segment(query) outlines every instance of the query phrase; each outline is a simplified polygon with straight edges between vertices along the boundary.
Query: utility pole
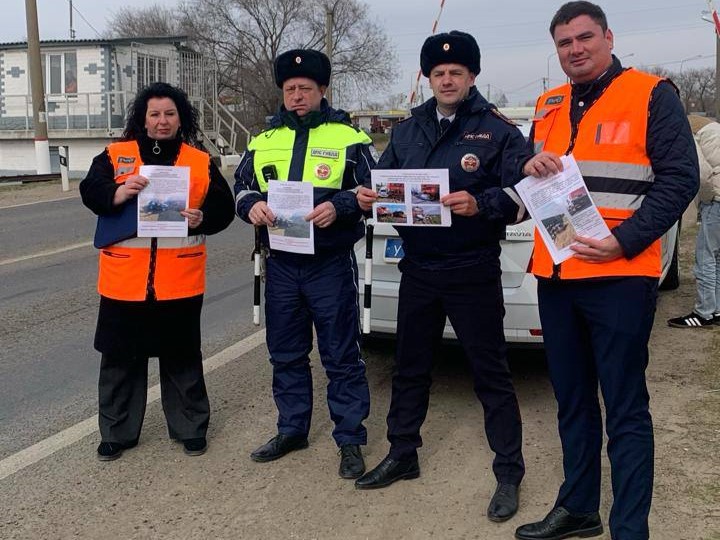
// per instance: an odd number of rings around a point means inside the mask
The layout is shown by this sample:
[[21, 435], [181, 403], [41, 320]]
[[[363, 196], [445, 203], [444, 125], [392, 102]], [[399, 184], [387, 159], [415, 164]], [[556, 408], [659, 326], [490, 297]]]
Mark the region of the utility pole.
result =
[[715, 32], [716, 50], [715, 84], [714, 112], [716, 121], [720, 121], [720, 18], [712, 0], [708, 0], [707, 3], [710, 11], [701, 13], [702, 19], [713, 24]]
[[69, 0], [69, 36], [71, 40], [75, 39], [76, 35], [73, 24], [73, 1]]
[[[333, 21], [334, 17], [332, 9], [328, 8], [326, 10], [326, 22], [325, 45], [325, 52], [330, 61], [332, 66], [332, 55], [333, 41], [332, 37]], [[327, 100], [329, 105], [332, 105], [332, 91], [331, 86], [328, 86], [325, 96]]]
[[47, 120], [41, 63], [40, 45], [38, 23], [36, 0], [25, 0], [28, 41], [28, 61], [32, 95], [34, 136], [36, 159], [36, 170], [38, 174], [47, 174], [51, 173], [47, 124]]
[[716, 33], [716, 56], [715, 79], [715, 88], [714, 113], [716, 121], [720, 121], [720, 34]]

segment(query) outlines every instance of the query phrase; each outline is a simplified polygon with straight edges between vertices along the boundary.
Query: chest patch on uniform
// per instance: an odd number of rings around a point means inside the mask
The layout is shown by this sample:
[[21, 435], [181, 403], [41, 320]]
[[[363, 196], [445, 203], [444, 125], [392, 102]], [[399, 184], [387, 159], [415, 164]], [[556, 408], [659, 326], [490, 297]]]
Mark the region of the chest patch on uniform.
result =
[[135, 162], [137, 158], [133, 157], [119, 156], [118, 159], [118, 163], [126, 163], [130, 164]]
[[330, 177], [331, 173], [331, 169], [330, 166], [324, 163], [319, 163], [315, 168], [315, 176], [319, 179], [324, 180]]
[[465, 133], [462, 140], [471, 141], [476, 141], [481, 140], [488, 141], [492, 140], [492, 132], [480, 132], [478, 133]]
[[131, 165], [127, 166], [122, 166], [118, 167], [115, 173], [115, 178], [116, 178], [120, 176], [132, 173], [135, 169], [135, 165]]
[[317, 148], [312, 148], [310, 152], [311, 157], [316, 157], [332, 159], [338, 160], [340, 154], [338, 150]]
[[462, 168], [465, 172], [475, 172], [479, 169], [480, 163], [478, 156], [474, 154], [468, 153], [463, 156], [460, 163]]
[[564, 99], [564, 95], [557, 95], [555, 96], [551, 96], [546, 99], [545, 104], [546, 105], [553, 105], [562, 103]]

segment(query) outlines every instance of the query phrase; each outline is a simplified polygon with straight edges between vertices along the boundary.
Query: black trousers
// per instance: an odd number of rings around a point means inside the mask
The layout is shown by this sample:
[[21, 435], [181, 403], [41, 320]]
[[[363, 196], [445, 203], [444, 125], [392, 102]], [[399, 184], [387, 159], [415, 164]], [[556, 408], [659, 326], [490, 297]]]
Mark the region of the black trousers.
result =
[[519, 408], [507, 362], [503, 326], [504, 307], [500, 276], [489, 278], [482, 276], [482, 269], [474, 267], [451, 270], [429, 271], [403, 264], [399, 296], [398, 319], [398, 337], [395, 372], [393, 377], [391, 403], [388, 415], [388, 438], [391, 444], [390, 456], [396, 459], [409, 459], [417, 456], [417, 448], [422, 445], [420, 430], [428, 409], [433, 353], [441, 341], [447, 315], [470, 362], [474, 378], [474, 391], [483, 405], [486, 436], [490, 447], [496, 453], [492, 469], [498, 481], [518, 485], [524, 475], [524, 463], [522, 455], [522, 430]]
[[[135, 356], [127, 357], [102, 354], [99, 381], [99, 425], [102, 441], [131, 445], [137, 443], [143, 422], [147, 398], [148, 368], [148, 356]], [[208, 397], [204, 380], [201, 352], [182, 355], [176, 354], [159, 357], [161, 399], [170, 437], [179, 440], [202, 437], [206, 435], [210, 411]]]
[[555, 282], [541, 278], [538, 284], [538, 300], [550, 375], [558, 405], [558, 422], [563, 451], [564, 479], [555, 504], [577, 513], [595, 512], [599, 509], [601, 497], [603, 422], [598, 390], [602, 393], [606, 418], [607, 448], [614, 501], [609, 516], [610, 531], [613, 539], [645, 540], [649, 538], [648, 520], [653, 490], [654, 438], [645, 373], [649, 360], [648, 344], [653, 325], [657, 299], [658, 279], [643, 277], [627, 277], [607, 280], [571, 280]]

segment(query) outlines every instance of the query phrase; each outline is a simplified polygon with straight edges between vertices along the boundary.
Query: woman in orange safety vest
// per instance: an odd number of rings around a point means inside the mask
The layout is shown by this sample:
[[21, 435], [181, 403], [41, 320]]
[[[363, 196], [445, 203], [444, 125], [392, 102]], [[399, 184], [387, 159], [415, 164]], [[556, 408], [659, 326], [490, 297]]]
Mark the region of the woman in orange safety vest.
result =
[[[148, 357], [158, 356], [162, 402], [170, 437], [182, 442], [186, 455], [201, 455], [207, 448], [206, 434], [209, 418], [209, 403], [203, 375], [200, 330], [200, 319], [205, 283], [205, 235], [217, 233], [226, 228], [235, 216], [233, 198], [228, 185], [206, 152], [193, 146], [198, 136], [197, 114], [183, 91], [165, 83], [154, 83], [139, 92], [131, 106], [121, 141], [110, 143], [102, 153], [95, 157], [86, 178], [79, 184], [83, 203], [99, 216], [96, 246], [100, 248], [98, 289], [101, 298], [94, 345], [102, 354], [99, 382], [99, 421], [101, 441], [97, 449], [98, 458], [103, 461], [118, 459], [123, 451], [137, 444], [143, 420], [147, 395]], [[187, 220], [189, 235], [181, 238], [137, 238], [136, 233], [124, 234], [107, 226], [113, 215], [122, 222], [125, 211], [131, 224], [137, 222], [132, 205], [137, 196], [150, 182], [138, 173], [141, 165], [184, 166], [190, 169], [189, 205], [178, 213]], [[98, 245], [99, 237], [110, 245]]]

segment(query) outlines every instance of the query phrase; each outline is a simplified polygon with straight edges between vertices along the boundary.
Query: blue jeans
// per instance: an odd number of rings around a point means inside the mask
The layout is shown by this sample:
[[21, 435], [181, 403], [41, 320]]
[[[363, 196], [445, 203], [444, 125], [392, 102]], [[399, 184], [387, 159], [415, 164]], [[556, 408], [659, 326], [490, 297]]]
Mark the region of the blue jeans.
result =
[[695, 308], [696, 313], [705, 318], [710, 318], [716, 313], [720, 313], [720, 202], [714, 202], [707, 203], [700, 203], [699, 209], [701, 218], [696, 243], [696, 258], [694, 270], [697, 286], [697, 294]]

